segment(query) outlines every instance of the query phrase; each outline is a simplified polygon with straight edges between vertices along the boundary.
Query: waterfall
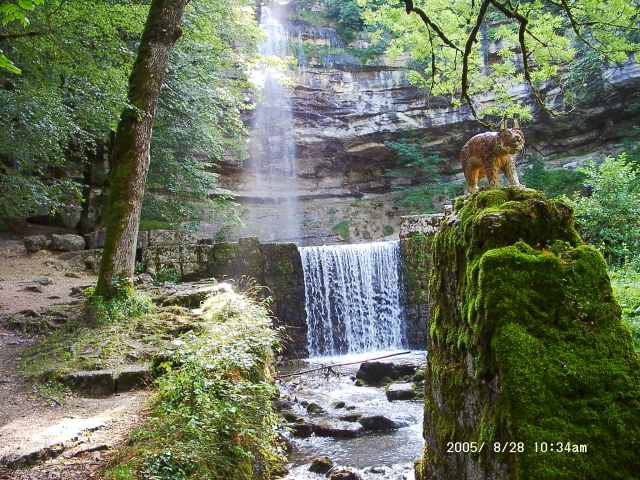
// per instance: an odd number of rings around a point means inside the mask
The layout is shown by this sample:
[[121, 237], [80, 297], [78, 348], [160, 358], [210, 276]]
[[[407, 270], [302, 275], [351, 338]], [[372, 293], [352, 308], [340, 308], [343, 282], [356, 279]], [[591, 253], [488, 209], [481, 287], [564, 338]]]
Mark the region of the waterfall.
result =
[[[262, 241], [297, 241], [300, 237], [297, 178], [294, 119], [290, 92], [286, 86], [288, 73], [286, 64], [289, 53], [289, 36], [282, 19], [286, 17], [286, 5], [262, 6], [260, 25], [266, 36], [259, 46], [259, 52], [265, 59], [253, 73], [252, 79], [260, 90], [255, 110], [250, 140], [250, 172], [252, 179], [248, 186], [248, 193], [255, 205], [250, 206], [247, 224], [251, 230], [247, 233], [256, 234]], [[261, 212], [261, 205], [276, 203], [281, 213], [280, 222], [266, 221]]]
[[305, 292], [305, 306], [308, 328], [307, 339], [310, 356], [332, 355], [402, 348], [406, 344], [404, 294], [399, 241], [347, 245], [300, 248], [304, 274]]

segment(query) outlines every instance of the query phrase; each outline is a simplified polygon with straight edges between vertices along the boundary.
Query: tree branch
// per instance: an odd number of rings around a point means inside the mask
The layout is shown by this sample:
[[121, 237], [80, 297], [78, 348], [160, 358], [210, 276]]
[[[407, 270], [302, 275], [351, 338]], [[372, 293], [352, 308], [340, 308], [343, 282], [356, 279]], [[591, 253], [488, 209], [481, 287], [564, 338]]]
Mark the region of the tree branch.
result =
[[518, 38], [521, 51], [521, 55], [523, 66], [523, 72], [525, 80], [531, 89], [540, 108], [552, 116], [556, 115], [548, 109], [545, 104], [541, 94], [534, 85], [531, 76], [529, 62], [529, 56], [526, 43], [526, 34], [528, 31], [528, 18], [521, 14], [515, 10], [510, 10], [504, 5], [495, 0], [489, 0], [496, 8], [509, 18], [515, 19], [519, 24]]
[[461, 96], [467, 103], [471, 109], [474, 116], [477, 118], [476, 112], [468, 93], [469, 81], [468, 82], [469, 60], [469, 56], [472, 50], [473, 45], [476, 41], [477, 35], [484, 19], [491, 0], [483, 0], [481, 7], [476, 19], [476, 22], [469, 35], [466, 41], [465, 47], [463, 55], [462, 76], [461, 84], [462, 82]]
[[24, 32], [8, 33], [4, 33], [0, 34], [0, 41], [4, 40], [8, 40], [27, 37], [33, 37], [45, 35], [51, 32], [48, 30], [43, 31], [36, 31]]
[[460, 48], [455, 45], [446, 35], [438, 25], [432, 21], [424, 11], [420, 8], [414, 6], [413, 0], [404, 0], [405, 5], [407, 14], [416, 13], [428, 27], [432, 28], [444, 43], [451, 48], [459, 52], [462, 52]]

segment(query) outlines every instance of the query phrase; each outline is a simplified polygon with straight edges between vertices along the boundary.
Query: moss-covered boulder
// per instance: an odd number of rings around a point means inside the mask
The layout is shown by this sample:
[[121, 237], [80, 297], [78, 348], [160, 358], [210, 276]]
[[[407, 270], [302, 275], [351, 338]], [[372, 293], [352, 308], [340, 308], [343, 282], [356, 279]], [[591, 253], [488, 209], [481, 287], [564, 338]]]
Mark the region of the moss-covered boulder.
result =
[[453, 213], [447, 216], [432, 242], [433, 266], [430, 281], [430, 316], [425, 391], [424, 456], [416, 467], [419, 479], [495, 479], [568, 480], [640, 478], [640, 363], [612, 292], [604, 260], [596, 250], [582, 243], [575, 229], [571, 208], [558, 201], [549, 200], [536, 191], [509, 188], [484, 191], [457, 201]]

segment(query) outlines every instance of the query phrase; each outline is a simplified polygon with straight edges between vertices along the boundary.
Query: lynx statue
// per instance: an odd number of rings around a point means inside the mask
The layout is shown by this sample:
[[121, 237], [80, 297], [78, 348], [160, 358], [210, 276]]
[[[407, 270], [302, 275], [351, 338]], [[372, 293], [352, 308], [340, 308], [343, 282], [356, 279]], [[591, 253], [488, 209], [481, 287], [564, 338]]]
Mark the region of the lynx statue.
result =
[[520, 185], [512, 155], [522, 151], [525, 142], [523, 133], [517, 120], [514, 120], [513, 128], [509, 129], [505, 121], [503, 121], [499, 132], [488, 132], [476, 135], [465, 144], [460, 153], [460, 160], [466, 180], [469, 194], [477, 191], [479, 179], [486, 176], [490, 186], [496, 188], [499, 184], [499, 174], [501, 170], [508, 179], [509, 185], [516, 186]]

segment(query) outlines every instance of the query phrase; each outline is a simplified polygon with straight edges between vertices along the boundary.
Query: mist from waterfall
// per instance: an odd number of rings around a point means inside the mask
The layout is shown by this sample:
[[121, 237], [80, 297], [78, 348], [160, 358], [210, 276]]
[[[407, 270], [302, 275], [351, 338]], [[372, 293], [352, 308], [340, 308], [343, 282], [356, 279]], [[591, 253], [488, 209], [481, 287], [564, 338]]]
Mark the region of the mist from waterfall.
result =
[[399, 241], [348, 245], [311, 247], [300, 248], [305, 282], [305, 306], [308, 328], [307, 340], [310, 357], [395, 349], [406, 346], [406, 317]]
[[[286, 17], [286, 5], [262, 6], [260, 25], [266, 34], [264, 41], [259, 45], [259, 52], [266, 59], [254, 73], [253, 80], [259, 88], [257, 103], [254, 115], [250, 140], [250, 167], [253, 182], [249, 186], [248, 196], [254, 205], [249, 207], [249, 214], [246, 220], [248, 232], [257, 235], [262, 241], [298, 241], [300, 237], [300, 215], [297, 198], [298, 192], [296, 172], [296, 152], [294, 134], [295, 129], [290, 92], [287, 87], [287, 68], [286, 63], [289, 56], [289, 42], [288, 33], [282, 19]], [[260, 203], [277, 204], [281, 213], [279, 222], [264, 222], [260, 217]]]

